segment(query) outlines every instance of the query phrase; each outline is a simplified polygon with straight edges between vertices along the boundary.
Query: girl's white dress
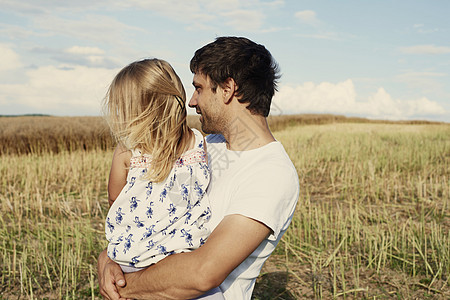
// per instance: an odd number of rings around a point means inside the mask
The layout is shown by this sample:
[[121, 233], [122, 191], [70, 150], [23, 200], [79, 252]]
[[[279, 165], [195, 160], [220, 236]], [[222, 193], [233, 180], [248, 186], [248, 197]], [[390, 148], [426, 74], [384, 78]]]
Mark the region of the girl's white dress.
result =
[[206, 189], [210, 180], [210, 170], [207, 163], [204, 140], [200, 132], [193, 129], [195, 136], [195, 147], [182, 155], [176, 162], [166, 180], [160, 183], [154, 183], [143, 178], [151, 165], [151, 155], [141, 154], [139, 150], [134, 150], [130, 162], [130, 167], [127, 177], [127, 183], [111, 207], [107, 215], [105, 229], [106, 237], [109, 242], [107, 250], [108, 256], [120, 265], [136, 268], [146, 267], [172, 254], [194, 250], [202, 245], [210, 233], [205, 223], [210, 219], [211, 213], [206, 193]]

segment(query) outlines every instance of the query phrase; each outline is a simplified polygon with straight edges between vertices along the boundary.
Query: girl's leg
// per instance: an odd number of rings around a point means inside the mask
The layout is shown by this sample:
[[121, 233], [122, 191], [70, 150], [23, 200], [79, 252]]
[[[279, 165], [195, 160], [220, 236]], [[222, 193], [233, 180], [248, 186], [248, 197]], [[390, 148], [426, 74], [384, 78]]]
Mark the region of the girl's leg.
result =
[[123, 273], [131, 273], [139, 271], [146, 268], [147, 267], [142, 267], [140, 268], [123, 265], [120, 265], [121, 268]]
[[203, 300], [223, 300], [225, 299], [223, 295], [223, 294], [219, 288], [220, 287], [217, 287], [207, 292], [201, 296], [198, 297], [192, 300], [198, 300], [196, 299]]

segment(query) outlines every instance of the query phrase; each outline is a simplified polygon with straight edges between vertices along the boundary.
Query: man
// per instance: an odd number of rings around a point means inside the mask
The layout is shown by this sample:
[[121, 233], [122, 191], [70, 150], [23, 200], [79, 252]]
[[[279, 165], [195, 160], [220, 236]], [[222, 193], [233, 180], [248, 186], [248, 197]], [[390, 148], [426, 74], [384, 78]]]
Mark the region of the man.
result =
[[279, 76], [277, 66], [267, 48], [245, 38], [233, 37], [221, 37], [197, 51], [191, 61], [191, 70], [194, 74], [193, 83], [195, 90], [189, 103], [201, 116], [202, 131], [212, 134], [207, 137], [207, 146], [212, 177], [208, 190], [208, 194], [211, 204], [212, 217], [209, 223], [212, 233], [202, 247], [191, 252], [172, 255], [142, 271], [123, 275], [119, 267], [107, 257], [105, 251], [100, 254], [98, 264], [100, 288], [102, 295], [109, 299], [130, 298], [161, 299], [192, 299], [219, 285], [226, 299], [250, 299], [256, 279], [264, 262], [270, 255], [286, 230], [292, 218], [298, 197], [299, 189], [297, 173], [282, 145], [273, 138], [266, 120]]

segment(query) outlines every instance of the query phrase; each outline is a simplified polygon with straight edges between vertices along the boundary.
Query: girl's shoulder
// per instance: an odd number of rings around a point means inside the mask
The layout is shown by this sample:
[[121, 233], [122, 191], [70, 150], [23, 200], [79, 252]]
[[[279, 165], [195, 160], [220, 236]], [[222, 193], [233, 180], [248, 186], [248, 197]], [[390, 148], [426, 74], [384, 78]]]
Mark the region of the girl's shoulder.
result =
[[151, 165], [152, 156], [149, 154], [143, 153], [139, 148], [135, 148], [135, 149], [130, 150], [131, 154], [130, 163], [130, 168], [149, 168]]
[[192, 149], [188, 150], [182, 154], [180, 158], [179, 157], [174, 165], [178, 167], [200, 163], [205, 163], [207, 162], [205, 145], [205, 141], [202, 134], [196, 128], [192, 128], [194, 135], [195, 140], [194, 142], [194, 146]]

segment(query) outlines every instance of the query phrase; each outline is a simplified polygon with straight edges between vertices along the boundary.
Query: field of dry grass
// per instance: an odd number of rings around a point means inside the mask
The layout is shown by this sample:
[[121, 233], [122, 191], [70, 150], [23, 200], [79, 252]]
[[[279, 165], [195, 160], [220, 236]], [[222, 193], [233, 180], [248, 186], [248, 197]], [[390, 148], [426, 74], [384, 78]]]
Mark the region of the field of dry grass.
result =
[[[18, 117], [0, 117], [0, 154], [27, 154], [32, 153], [36, 154], [52, 152], [53, 153], [58, 153], [62, 151], [91, 150], [95, 149], [106, 150], [110, 149], [114, 146], [114, 142], [111, 137], [106, 122], [100, 117], [64, 117], [42, 116], [20, 116]], [[268, 119], [272, 131], [278, 131], [288, 127], [311, 124], [350, 123], [379, 123], [382, 121], [370, 121], [366, 119], [358, 118], [348, 118], [343, 116], [327, 115], [303, 115], [283, 116], [270, 116]], [[200, 124], [198, 116], [188, 115], [188, 122], [190, 126], [200, 130]], [[416, 122], [409, 122], [410, 124], [431, 123], [424, 121], [418, 121]]]
[[[345, 299], [448, 299], [450, 295], [449, 283], [450, 265], [449, 201], [450, 197], [450, 124], [418, 124], [378, 123], [333, 116], [297, 116], [272, 118], [270, 124], [277, 139], [283, 143], [298, 171], [301, 189], [299, 204], [290, 228], [263, 269], [254, 293], [254, 299]], [[103, 121], [98, 118], [19, 117], [15, 118], [0, 118], [0, 241], [0, 299], [99, 299], [95, 264], [97, 255], [106, 244], [103, 231], [104, 219], [107, 211], [106, 184], [112, 155], [113, 143]], [[198, 129], [198, 119], [190, 118], [189, 123]]]
[[[301, 189], [300, 202], [293, 221], [276, 252], [262, 270], [266, 272], [259, 280], [263, 286], [280, 284], [280, 276], [286, 283], [284, 287], [271, 288], [280, 294], [279, 299], [328, 299], [335, 298], [368, 299], [448, 299], [450, 295], [449, 283], [450, 265], [450, 220], [449, 216], [450, 182], [450, 125], [359, 124], [338, 124], [297, 126], [276, 132], [276, 136], [285, 146], [298, 171]], [[271, 299], [275, 294], [266, 295], [269, 289], [263, 290], [261, 299]]]

